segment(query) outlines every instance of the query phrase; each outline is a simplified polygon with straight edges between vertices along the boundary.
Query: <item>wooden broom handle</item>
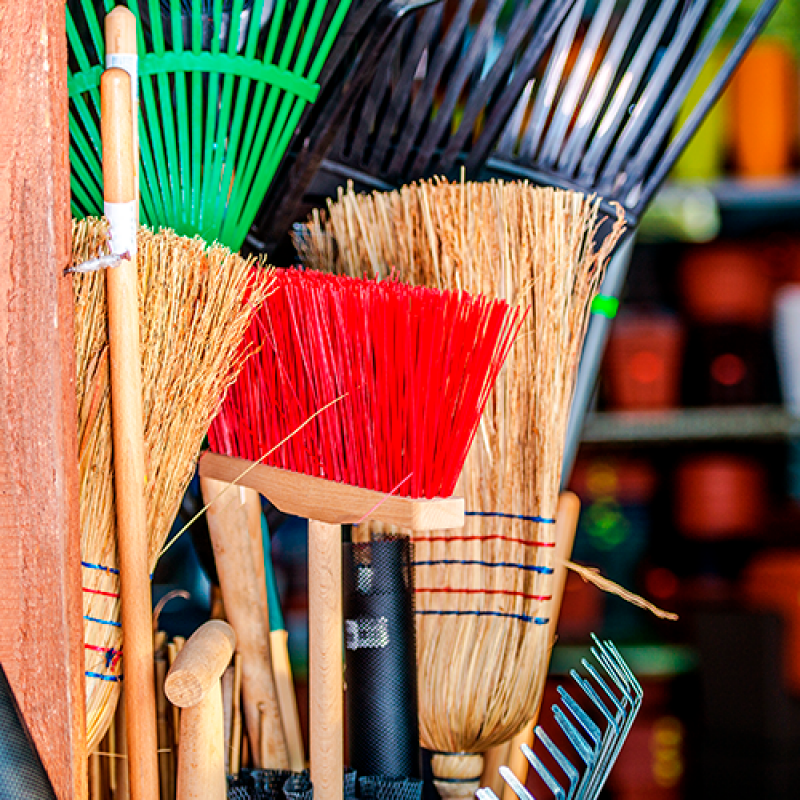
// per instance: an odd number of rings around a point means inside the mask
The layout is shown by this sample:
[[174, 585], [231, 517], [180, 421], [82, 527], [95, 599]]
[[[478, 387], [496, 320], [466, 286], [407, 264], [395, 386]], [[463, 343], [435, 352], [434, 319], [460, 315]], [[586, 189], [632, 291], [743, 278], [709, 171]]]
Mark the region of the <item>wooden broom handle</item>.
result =
[[145, 484], [145, 466], [139, 333], [138, 282], [135, 252], [135, 217], [129, 217], [134, 195], [130, 76], [125, 71], [113, 68], [103, 73], [101, 80], [101, 100], [104, 194], [107, 215], [121, 224], [121, 230], [112, 232], [112, 248], [120, 243], [130, 257], [106, 272], [108, 312], [112, 423], [116, 515], [121, 585], [121, 612], [126, 689], [125, 693], [131, 800], [155, 800], [159, 793], [155, 683]]
[[181, 650], [170, 669], [164, 687], [167, 698], [175, 705], [182, 708], [187, 708], [197, 705], [220, 678], [231, 660], [236, 644], [235, 630], [227, 623], [220, 620], [212, 620], [198, 628]]
[[[210, 505], [207, 511], [207, 520], [227, 617], [236, 632], [238, 649], [242, 660], [242, 693], [248, 737], [257, 766], [274, 769], [288, 769], [289, 763], [274, 678], [272, 672], [266, 588], [262, 580], [259, 586], [258, 571], [253, 563], [251, 538], [248, 528], [248, 504], [253, 502], [253, 497], [239, 487], [213, 479], [201, 477], [200, 481], [204, 502]], [[269, 718], [263, 728], [271, 736], [264, 742], [261, 736], [261, 719], [265, 714]], [[256, 493], [255, 500], [260, 514], [260, 504]]]
[[[560, 496], [557, 510], [555, 560], [552, 596], [550, 608], [550, 619], [548, 625], [548, 647], [551, 651], [554, 644], [567, 575], [566, 561], [570, 558], [578, 523], [580, 508], [580, 500], [573, 492], [565, 491]], [[520, 748], [523, 743], [533, 748], [534, 740], [534, 731], [539, 713], [512, 740], [507, 765], [524, 785], [527, 778], [529, 765]], [[503, 784], [502, 800], [517, 800], [516, 796], [509, 786]]]
[[221, 683], [220, 679], [234, 652], [236, 639], [233, 629], [226, 622], [215, 620], [202, 625], [187, 641], [170, 669], [165, 685], [165, 693], [172, 703], [182, 708], [176, 796], [176, 800], [225, 800], [227, 791], [224, 758], [225, 743]]
[[310, 520], [308, 526], [309, 636], [310, 751], [310, 766], [315, 800], [343, 800], [343, 622], [341, 526]]

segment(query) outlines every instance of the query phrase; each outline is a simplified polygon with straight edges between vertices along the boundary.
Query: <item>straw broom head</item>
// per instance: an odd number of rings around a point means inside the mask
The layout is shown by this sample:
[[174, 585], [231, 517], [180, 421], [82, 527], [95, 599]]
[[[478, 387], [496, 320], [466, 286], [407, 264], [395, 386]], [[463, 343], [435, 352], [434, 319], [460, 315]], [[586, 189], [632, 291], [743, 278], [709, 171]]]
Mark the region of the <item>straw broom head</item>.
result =
[[[149, 551], [152, 571], [191, 478], [204, 436], [228, 385], [234, 380], [247, 354], [239, 348], [242, 335], [270, 288], [271, 273], [219, 246], [207, 247], [201, 240], [181, 237], [166, 229], [156, 233], [141, 228], [138, 235], [139, 292]], [[79, 461], [83, 575], [88, 746], [91, 753], [110, 724], [119, 693], [121, 637], [114, 506], [105, 278], [102, 272], [75, 275], [74, 282]], [[89, 218], [73, 224], [73, 261], [75, 265], [108, 252], [106, 221]]]
[[[624, 228], [620, 213], [601, 238], [599, 202], [582, 194], [516, 183], [454, 183], [431, 181], [404, 187], [398, 192], [363, 195], [342, 192], [327, 214], [316, 213], [296, 237], [296, 246], [306, 266], [358, 275], [385, 276], [395, 269], [402, 279], [421, 284], [485, 293], [530, 306], [531, 311], [490, 397], [460, 481], [469, 515], [463, 532], [432, 532], [415, 536], [420, 730], [422, 745], [435, 752], [433, 767], [441, 794], [470, 796], [482, 771], [481, 752], [512, 737], [538, 712], [548, 664], [548, 624], [554, 529], [566, 425], [591, 303], [603, 277], [606, 260]], [[479, 516], [499, 511], [510, 517]]]

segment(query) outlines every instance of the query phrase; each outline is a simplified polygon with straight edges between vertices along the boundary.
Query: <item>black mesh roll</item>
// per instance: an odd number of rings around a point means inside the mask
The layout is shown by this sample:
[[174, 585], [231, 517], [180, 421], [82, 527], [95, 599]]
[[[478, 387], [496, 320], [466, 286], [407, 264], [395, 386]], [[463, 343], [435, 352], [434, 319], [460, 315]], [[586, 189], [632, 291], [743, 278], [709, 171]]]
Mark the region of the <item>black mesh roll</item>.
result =
[[421, 800], [423, 785], [423, 780], [414, 778], [394, 778], [382, 776], [367, 776], [359, 779], [359, 790], [360, 800]]
[[417, 699], [413, 571], [413, 545], [408, 537], [393, 537], [376, 541], [344, 545], [344, 569], [343, 567], [348, 739], [348, 763], [361, 775], [417, 778], [420, 774]]
[[2, 666], [0, 664], [0, 800], [55, 800], [55, 793], [22, 717]]
[[287, 800], [312, 800], [313, 796], [313, 790], [308, 770], [302, 772], [292, 774], [284, 784], [283, 791]]

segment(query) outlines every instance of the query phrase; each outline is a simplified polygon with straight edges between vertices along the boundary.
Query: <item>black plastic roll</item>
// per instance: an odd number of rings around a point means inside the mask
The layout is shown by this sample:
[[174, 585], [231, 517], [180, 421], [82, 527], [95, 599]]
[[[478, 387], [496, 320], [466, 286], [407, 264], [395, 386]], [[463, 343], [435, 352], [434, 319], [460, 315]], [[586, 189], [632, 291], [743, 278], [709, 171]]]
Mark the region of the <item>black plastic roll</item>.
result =
[[420, 765], [417, 698], [413, 568], [413, 545], [408, 537], [395, 537], [370, 542], [344, 545], [344, 598], [348, 764], [361, 775], [415, 778], [420, 777]]
[[1, 664], [0, 666], [0, 800], [55, 800], [55, 793], [21, 714]]

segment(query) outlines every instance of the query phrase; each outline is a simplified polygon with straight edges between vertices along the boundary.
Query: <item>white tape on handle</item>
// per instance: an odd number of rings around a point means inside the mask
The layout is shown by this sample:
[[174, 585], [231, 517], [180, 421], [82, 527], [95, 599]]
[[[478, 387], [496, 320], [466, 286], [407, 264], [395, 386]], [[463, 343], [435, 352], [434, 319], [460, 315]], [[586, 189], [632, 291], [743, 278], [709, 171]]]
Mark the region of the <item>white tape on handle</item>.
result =
[[122, 203], [104, 202], [104, 213], [110, 224], [110, 231], [111, 253], [116, 254], [123, 254], [128, 253], [132, 259], [136, 253], [137, 209], [134, 201]]
[[138, 55], [129, 53], [108, 53], [106, 56], [106, 69], [119, 68], [124, 70], [129, 73], [131, 80], [132, 101], [135, 105], [138, 101]]

